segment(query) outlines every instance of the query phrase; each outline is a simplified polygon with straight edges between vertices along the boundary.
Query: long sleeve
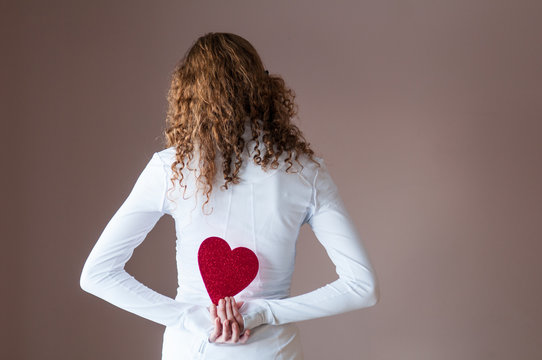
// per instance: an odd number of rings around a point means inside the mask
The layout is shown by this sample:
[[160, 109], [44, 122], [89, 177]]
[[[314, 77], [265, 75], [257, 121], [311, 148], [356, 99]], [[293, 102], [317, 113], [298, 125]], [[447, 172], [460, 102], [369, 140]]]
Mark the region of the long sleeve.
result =
[[312, 200], [305, 220], [310, 226], [318, 240], [323, 246], [335, 266], [338, 279], [315, 290], [298, 296], [281, 299], [252, 299], [247, 301], [240, 310], [244, 317], [245, 328], [250, 329], [263, 324], [270, 324], [277, 325], [334, 315], [375, 305], [379, 298], [379, 289], [376, 276], [360, 237], [354, 224], [350, 217], [323, 160], [314, 178]]
[[212, 327], [208, 311], [205, 307], [181, 302], [161, 294], [149, 288], [137, 280], [124, 269], [126, 262], [130, 259], [135, 248], [140, 245], [157, 222], [165, 214], [164, 205], [168, 179], [165, 165], [158, 153], [154, 153], [152, 157], [139, 176], [129, 195], [107, 224], [89, 255], [83, 267], [80, 279], [80, 285], [82, 289], [118, 307], [147, 319], [166, 326], [183, 327], [206, 336], [211, 331]]

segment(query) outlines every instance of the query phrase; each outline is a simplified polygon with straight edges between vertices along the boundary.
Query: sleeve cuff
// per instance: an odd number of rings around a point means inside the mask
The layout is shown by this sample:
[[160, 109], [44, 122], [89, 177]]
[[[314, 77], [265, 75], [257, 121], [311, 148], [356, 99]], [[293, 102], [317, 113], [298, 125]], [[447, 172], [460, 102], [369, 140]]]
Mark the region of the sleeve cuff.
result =
[[195, 305], [188, 308], [183, 314], [182, 327], [196, 334], [204, 336], [207, 340], [213, 329], [213, 325], [210, 319], [210, 315], [208, 310], [205, 306]]
[[240, 312], [242, 313], [244, 325], [244, 329], [252, 329], [263, 324], [269, 323], [269, 309], [265, 300], [263, 299], [254, 299], [250, 300], [246, 300], [242, 307], [240, 308]]

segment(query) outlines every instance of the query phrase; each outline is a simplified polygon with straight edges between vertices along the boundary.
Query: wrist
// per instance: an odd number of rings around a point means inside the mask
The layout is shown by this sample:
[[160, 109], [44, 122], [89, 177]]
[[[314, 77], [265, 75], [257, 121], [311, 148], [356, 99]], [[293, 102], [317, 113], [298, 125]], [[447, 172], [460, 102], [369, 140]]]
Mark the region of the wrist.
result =
[[243, 328], [242, 333], [248, 329], [252, 329], [261, 325], [268, 323], [268, 307], [265, 299], [254, 299], [250, 300], [246, 300], [239, 310], [241, 312], [243, 319]]
[[182, 323], [182, 326], [189, 331], [203, 335], [208, 339], [213, 329], [212, 323], [209, 318], [209, 312], [205, 306], [195, 305], [190, 307], [185, 311]]

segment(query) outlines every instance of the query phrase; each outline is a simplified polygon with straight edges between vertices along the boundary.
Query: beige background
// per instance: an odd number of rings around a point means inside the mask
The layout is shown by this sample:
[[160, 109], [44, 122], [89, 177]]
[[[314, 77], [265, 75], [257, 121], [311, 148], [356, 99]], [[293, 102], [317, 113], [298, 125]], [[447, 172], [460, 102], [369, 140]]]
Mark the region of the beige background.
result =
[[[1, 359], [159, 359], [163, 327], [117, 308], [79, 289], [79, 277], [83, 262], [111, 216], [121, 204], [151, 154], [161, 149], [169, 71], [197, 37], [209, 31], [229, 31], [245, 37], [255, 45], [270, 72], [281, 74], [298, 95], [301, 128], [318, 153], [325, 157], [374, 263], [381, 286], [381, 301], [374, 308], [300, 323], [306, 359], [440, 359], [542, 359], [541, 215], [542, 9], [541, 1], [371, 1], [147, 1], [21, 1], [1, 4], [2, 47], [1, 68], [3, 185], [2, 293]], [[127, 270], [150, 287], [169, 296], [175, 296], [174, 225], [171, 218], [163, 217], [129, 262]], [[309, 291], [336, 279], [334, 267], [308, 227], [302, 228], [292, 295]]]

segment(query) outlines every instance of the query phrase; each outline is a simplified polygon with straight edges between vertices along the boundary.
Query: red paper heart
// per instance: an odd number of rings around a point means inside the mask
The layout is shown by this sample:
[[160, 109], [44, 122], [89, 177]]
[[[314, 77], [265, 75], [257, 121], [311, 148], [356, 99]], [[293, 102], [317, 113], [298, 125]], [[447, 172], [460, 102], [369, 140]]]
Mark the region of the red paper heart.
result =
[[227, 242], [219, 237], [213, 236], [205, 239], [199, 247], [198, 256], [198, 261], [199, 267], [205, 286], [213, 304], [218, 305], [218, 301], [226, 296], [233, 296], [239, 293], [251, 283], [255, 277], [258, 271], [259, 265], [258, 259], [253, 251], [245, 247], [238, 247], [232, 250]]

